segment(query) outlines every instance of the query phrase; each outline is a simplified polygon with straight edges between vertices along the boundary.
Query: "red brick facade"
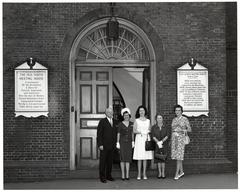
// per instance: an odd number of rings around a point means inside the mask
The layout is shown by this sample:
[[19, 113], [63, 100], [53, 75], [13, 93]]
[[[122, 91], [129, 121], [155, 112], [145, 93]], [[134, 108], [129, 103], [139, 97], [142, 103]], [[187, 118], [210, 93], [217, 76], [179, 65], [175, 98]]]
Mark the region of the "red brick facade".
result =
[[[80, 3], [76, 4], [62, 3], [39, 3], [35, 4], [9, 3], [3, 3], [3, 77], [4, 137], [4, 171], [5, 181], [28, 180], [34, 180], [63, 177], [69, 173], [69, 145], [70, 141], [69, 124], [69, 66], [68, 59], [72, 42], [80, 30], [87, 24], [93, 21], [109, 15], [108, 4], [100, 3]], [[202, 116], [189, 119], [192, 127], [191, 142], [186, 151], [186, 159], [191, 161], [208, 160], [209, 162], [207, 170], [214, 172], [214, 163], [220, 159], [228, 162], [237, 160], [237, 138], [230, 142], [232, 133], [237, 134], [237, 117], [235, 108], [237, 104], [236, 95], [236, 88], [234, 95], [226, 103], [227, 87], [226, 82], [227, 78], [226, 51], [226, 3], [199, 3], [117, 3], [115, 14], [137, 24], [147, 34], [153, 45], [156, 55], [157, 68], [156, 72], [157, 90], [157, 110], [164, 116], [165, 124], [169, 127], [174, 116], [173, 107], [177, 101], [177, 79], [176, 70], [191, 57], [196, 59], [209, 70], [209, 117]], [[30, 57], [37, 58], [38, 62], [48, 68], [49, 116], [34, 118], [14, 117], [14, 68]], [[196, 164], [193, 172], [198, 172]], [[232, 116], [226, 115], [231, 110]], [[237, 171], [230, 168], [226, 171]], [[228, 107], [229, 104], [234, 108]]]

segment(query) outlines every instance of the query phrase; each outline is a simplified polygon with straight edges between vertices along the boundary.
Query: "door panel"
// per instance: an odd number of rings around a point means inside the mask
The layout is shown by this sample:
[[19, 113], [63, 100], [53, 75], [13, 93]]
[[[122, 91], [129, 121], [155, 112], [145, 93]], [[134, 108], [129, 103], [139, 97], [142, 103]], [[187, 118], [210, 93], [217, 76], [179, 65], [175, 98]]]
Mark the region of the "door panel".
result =
[[97, 113], [104, 113], [107, 106], [109, 106], [109, 97], [108, 99], [109, 86], [107, 85], [97, 85], [97, 96], [96, 94], [97, 102]]
[[98, 68], [94, 67], [78, 67], [76, 70], [76, 99], [77, 109], [76, 134], [77, 163], [77, 168], [97, 167], [98, 165], [99, 152], [98, 152], [96, 139], [97, 133], [97, 127], [99, 120], [105, 117], [105, 109], [110, 105], [112, 105], [112, 68], [108, 67], [104, 67]]
[[80, 100], [81, 100], [80, 105], [80, 113], [92, 113], [92, 86], [90, 85], [80, 85], [80, 97], [81, 95]]
[[93, 142], [92, 141], [92, 137], [80, 137], [80, 146], [84, 146], [86, 147], [81, 147], [80, 150], [80, 158], [83, 159], [90, 159], [94, 158], [92, 156], [93, 153], [92, 152], [92, 146]]

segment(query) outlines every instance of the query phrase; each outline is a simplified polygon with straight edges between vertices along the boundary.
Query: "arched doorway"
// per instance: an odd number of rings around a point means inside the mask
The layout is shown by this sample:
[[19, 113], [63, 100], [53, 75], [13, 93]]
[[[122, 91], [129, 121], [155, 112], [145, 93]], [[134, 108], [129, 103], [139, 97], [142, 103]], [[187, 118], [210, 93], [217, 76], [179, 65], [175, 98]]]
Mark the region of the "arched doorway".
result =
[[[133, 23], [121, 18], [117, 18], [119, 22], [119, 39], [115, 41], [106, 39], [106, 24], [109, 18], [104, 18], [91, 23], [84, 28], [77, 36], [72, 46], [70, 54], [71, 78], [71, 106], [75, 112], [74, 116], [71, 112], [70, 127], [70, 169], [85, 167], [95, 167], [98, 163], [98, 150], [96, 144], [96, 130], [98, 122], [101, 118], [105, 117], [104, 111], [107, 106], [115, 104], [113, 87], [115, 87], [122, 99], [124, 104], [131, 109], [133, 115], [138, 105], [144, 104], [149, 109], [150, 114], [155, 114], [156, 108], [156, 93], [155, 72], [156, 66], [155, 55], [152, 44], [143, 30]], [[153, 121], [153, 115], [149, 116]]]

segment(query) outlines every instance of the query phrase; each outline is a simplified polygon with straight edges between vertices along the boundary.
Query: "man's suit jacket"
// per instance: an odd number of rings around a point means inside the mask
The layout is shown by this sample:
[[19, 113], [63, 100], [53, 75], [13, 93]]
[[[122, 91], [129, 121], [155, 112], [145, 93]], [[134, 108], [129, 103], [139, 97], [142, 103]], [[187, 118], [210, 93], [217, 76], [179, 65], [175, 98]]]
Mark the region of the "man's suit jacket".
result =
[[112, 126], [107, 118], [105, 118], [100, 120], [97, 129], [97, 143], [98, 147], [102, 145], [104, 149], [114, 149], [116, 145], [117, 137], [117, 131], [116, 124], [117, 126], [117, 121], [113, 119], [113, 126]]

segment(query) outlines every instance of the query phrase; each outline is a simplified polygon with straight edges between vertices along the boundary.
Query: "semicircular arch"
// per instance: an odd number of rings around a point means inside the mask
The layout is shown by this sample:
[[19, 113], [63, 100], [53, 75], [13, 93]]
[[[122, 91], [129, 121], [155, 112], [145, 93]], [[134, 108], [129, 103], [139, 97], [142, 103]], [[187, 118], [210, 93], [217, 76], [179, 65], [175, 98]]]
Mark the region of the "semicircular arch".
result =
[[70, 60], [77, 62], [86, 62], [90, 61], [92, 62], [96, 61], [103, 60], [107, 62], [119, 62], [127, 60], [128, 62], [131, 61], [135, 63], [149, 63], [149, 66], [151, 61], [155, 61], [155, 53], [152, 45], [149, 39], [143, 30], [133, 23], [125, 19], [121, 18], [117, 18], [119, 25], [119, 38], [117, 41], [109, 40], [107, 39], [106, 30], [106, 26], [109, 18], [102, 18], [104, 19], [97, 20], [91, 23], [85, 27], [81, 31], [77, 36], [73, 43], [70, 53]]

